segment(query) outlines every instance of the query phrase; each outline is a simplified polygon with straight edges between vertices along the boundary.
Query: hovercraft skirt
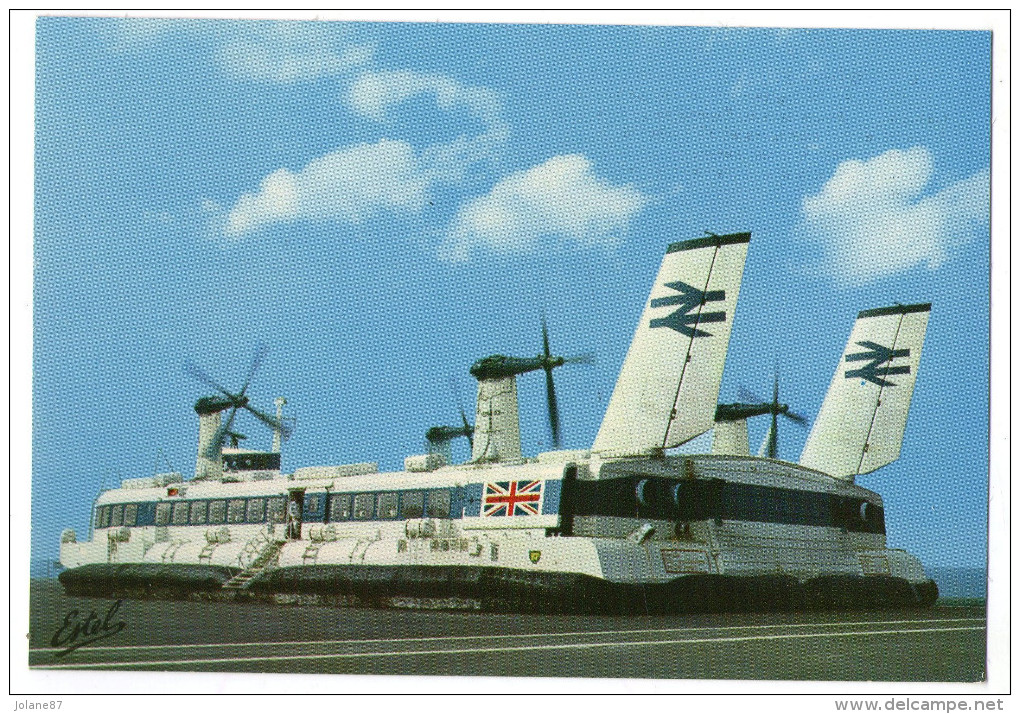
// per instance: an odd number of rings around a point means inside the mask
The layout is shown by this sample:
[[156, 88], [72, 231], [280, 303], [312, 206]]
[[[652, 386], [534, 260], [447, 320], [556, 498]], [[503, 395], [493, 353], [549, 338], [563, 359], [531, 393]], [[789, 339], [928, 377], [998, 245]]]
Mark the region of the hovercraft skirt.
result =
[[[886, 576], [827, 575], [804, 581], [785, 575], [739, 576], [692, 574], [663, 583], [616, 583], [580, 574], [524, 571], [498, 567], [326, 565], [273, 568], [254, 577], [244, 594], [272, 598], [276, 596], [311, 596], [316, 600], [348, 605], [387, 606], [400, 599], [402, 606], [450, 607], [442, 603], [469, 601], [482, 610], [622, 614], [759, 611], [882, 609], [928, 607], [935, 603], [938, 591], [933, 580], [917, 583]], [[90, 564], [62, 572], [58, 578], [69, 595], [185, 598], [191, 596], [227, 595], [221, 588], [239, 570], [221, 566], [167, 564]]]
[[225, 583], [241, 570], [224, 566], [144, 563], [94, 563], [62, 571], [57, 577], [68, 595], [103, 597], [114, 596], [168, 598], [185, 598], [190, 595], [220, 591]]

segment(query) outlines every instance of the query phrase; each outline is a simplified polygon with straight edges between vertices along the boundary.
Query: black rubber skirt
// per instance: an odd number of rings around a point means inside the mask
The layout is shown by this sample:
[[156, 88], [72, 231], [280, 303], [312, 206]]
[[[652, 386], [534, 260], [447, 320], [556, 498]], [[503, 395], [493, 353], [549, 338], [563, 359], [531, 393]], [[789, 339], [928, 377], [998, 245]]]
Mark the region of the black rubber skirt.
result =
[[68, 594], [95, 596], [160, 597], [177, 598], [235, 596], [264, 599], [309, 596], [313, 601], [360, 606], [443, 607], [458, 607], [449, 603], [472, 603], [481, 610], [568, 613], [635, 614], [707, 612], [883, 609], [930, 607], [938, 597], [937, 585], [930, 579], [919, 584], [888, 576], [829, 575], [803, 581], [790, 576], [775, 575], [748, 577], [701, 574], [682, 576], [668, 582], [643, 584], [615, 583], [585, 575], [516, 570], [496, 567], [322, 565], [275, 568], [259, 575], [237, 594], [221, 588], [238, 570], [217, 566], [145, 564], [92, 564], [61, 572], [59, 579]]

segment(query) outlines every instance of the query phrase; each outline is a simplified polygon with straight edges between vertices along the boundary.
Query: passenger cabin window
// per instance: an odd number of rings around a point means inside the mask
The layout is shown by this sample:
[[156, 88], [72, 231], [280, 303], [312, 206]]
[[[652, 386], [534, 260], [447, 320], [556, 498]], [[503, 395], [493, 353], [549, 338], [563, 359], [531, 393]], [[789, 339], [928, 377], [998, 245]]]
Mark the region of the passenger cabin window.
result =
[[225, 501], [213, 501], [209, 503], [208, 518], [209, 524], [221, 524], [225, 522], [226, 509], [226, 505]]
[[171, 508], [171, 503], [161, 502], [156, 505], [155, 523], [159, 526], [165, 526], [170, 522]]
[[111, 508], [108, 506], [104, 506], [97, 510], [97, 521], [96, 528], [104, 528], [109, 527], [111, 514], [110, 515]]
[[359, 494], [354, 497], [354, 506], [353, 510], [355, 519], [360, 520], [369, 520], [373, 517], [374, 494]]
[[438, 518], [449, 518], [451, 501], [450, 491], [446, 490], [436, 490], [428, 492], [427, 511], [429, 517]]
[[380, 519], [392, 519], [397, 518], [398, 494], [391, 492], [389, 493], [382, 493], [378, 495], [378, 499], [377, 517]]
[[123, 523], [123, 505], [119, 505], [112, 507], [111, 524], [112, 526], [117, 527], [121, 526]]
[[320, 497], [315, 495], [310, 495], [306, 497], [305, 504], [305, 510], [309, 513], [317, 513], [320, 509]]
[[258, 499], [252, 499], [248, 501], [247, 510], [247, 519], [249, 523], [260, 523], [264, 521], [265, 511], [265, 500], [260, 498]]
[[283, 523], [285, 520], [285, 499], [281, 497], [274, 497], [269, 499], [268, 500], [268, 518], [271, 523]]
[[228, 514], [228, 523], [243, 523], [245, 518], [245, 500], [241, 499], [238, 499], [229, 501]]
[[351, 498], [350, 494], [334, 494], [330, 496], [329, 521], [336, 521], [349, 520], [351, 516]]
[[405, 492], [401, 494], [401, 517], [405, 519], [414, 518], [422, 518], [424, 511], [424, 492]]
[[123, 521], [125, 526], [134, 526], [137, 521], [138, 506], [134, 504], [129, 504], [124, 507], [124, 519]]
[[196, 501], [191, 504], [190, 518], [190, 522], [196, 525], [205, 524], [207, 517], [207, 502], [203, 501]]
[[188, 521], [189, 508], [190, 504], [184, 501], [180, 501], [173, 504], [172, 517], [172, 521], [173, 525], [186, 525]]

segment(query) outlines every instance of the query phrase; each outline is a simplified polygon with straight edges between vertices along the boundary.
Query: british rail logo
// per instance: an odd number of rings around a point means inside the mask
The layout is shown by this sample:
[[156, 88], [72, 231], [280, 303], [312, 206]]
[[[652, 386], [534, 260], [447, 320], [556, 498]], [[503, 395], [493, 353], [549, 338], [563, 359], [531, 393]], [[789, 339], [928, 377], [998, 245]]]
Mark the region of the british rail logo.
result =
[[880, 386], [897, 386], [892, 382], [884, 378], [891, 375], [910, 374], [910, 367], [906, 365], [893, 367], [889, 363], [884, 367], [880, 366], [898, 358], [910, 356], [909, 348], [899, 349], [891, 349], [870, 341], [858, 341], [857, 345], [863, 347], [868, 351], [849, 354], [845, 357], [845, 362], [855, 362], [866, 361], [864, 365], [855, 369], [848, 369], [845, 373], [846, 379], [860, 378]]
[[678, 306], [677, 310], [664, 317], [652, 319], [649, 324], [651, 328], [666, 327], [689, 337], [708, 337], [712, 334], [698, 328], [706, 323], [724, 322], [727, 314], [723, 311], [712, 312], [694, 311], [709, 302], [725, 300], [725, 290], [703, 291], [681, 281], [667, 282], [665, 286], [680, 294], [651, 299], [651, 307]]

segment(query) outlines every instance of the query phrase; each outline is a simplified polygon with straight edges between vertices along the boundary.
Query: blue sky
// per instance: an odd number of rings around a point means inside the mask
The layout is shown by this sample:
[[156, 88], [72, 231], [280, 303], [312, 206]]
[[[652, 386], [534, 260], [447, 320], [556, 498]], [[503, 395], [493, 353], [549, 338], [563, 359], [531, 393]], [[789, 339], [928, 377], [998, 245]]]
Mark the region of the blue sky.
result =
[[[898, 302], [934, 302], [901, 460], [859, 481], [885, 498], [890, 546], [908, 548], [929, 564], [983, 566], [987, 512], [989, 32], [148, 20], [41, 18], [37, 24], [33, 429], [33, 557], [54, 557], [62, 527], [87, 532], [87, 506], [100, 488], [171, 465], [187, 474], [193, 469], [198, 422], [191, 405], [207, 391], [182, 369], [190, 359], [227, 384], [239, 386], [258, 342], [271, 350], [250, 391], [265, 410], [282, 393], [298, 425], [284, 452], [284, 467], [369, 460], [397, 469], [405, 455], [422, 451], [425, 428], [457, 421], [457, 398], [470, 412], [474, 386], [466, 368], [492, 351], [527, 356], [540, 351], [540, 314], [547, 313], [554, 352], [595, 352], [596, 364], [565, 367], [556, 374], [566, 447], [587, 448], [592, 443], [664, 247], [674, 240], [748, 230], [753, 233], [720, 399], [734, 402], [740, 387], [766, 395], [778, 362], [782, 400], [809, 416], [816, 414], [857, 311]], [[527, 454], [549, 447], [541, 377], [521, 377], [522, 441]], [[792, 426], [780, 432], [780, 455], [795, 461], [808, 433]], [[238, 421], [253, 446], [268, 447], [269, 433], [256, 422]], [[768, 425], [750, 424], [755, 447]]]

